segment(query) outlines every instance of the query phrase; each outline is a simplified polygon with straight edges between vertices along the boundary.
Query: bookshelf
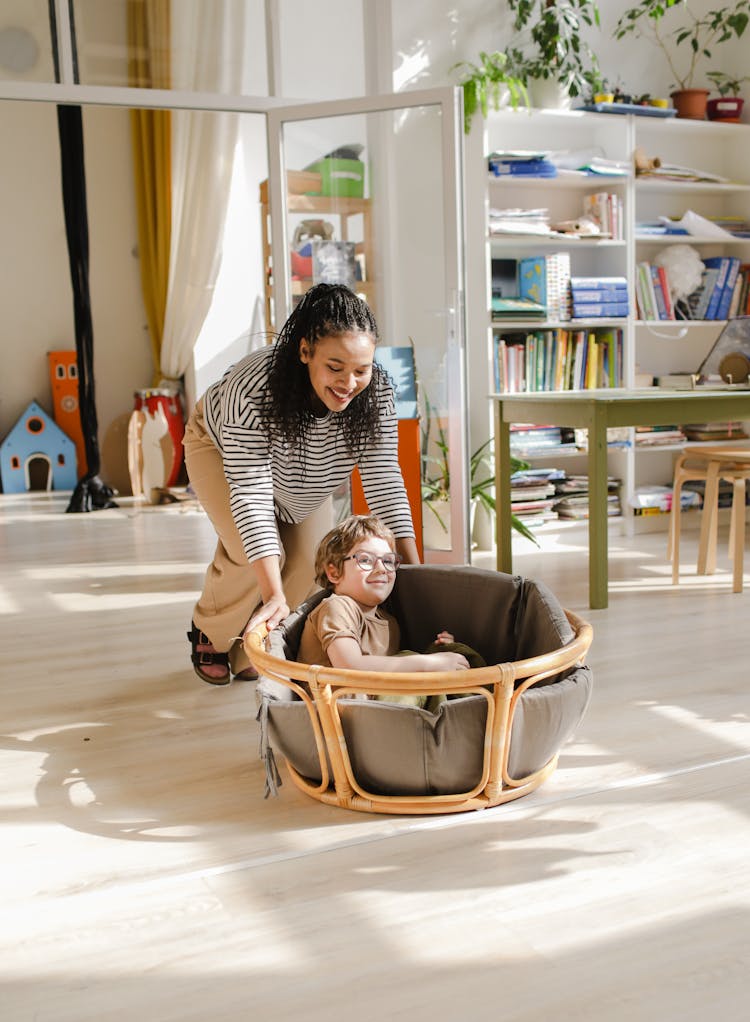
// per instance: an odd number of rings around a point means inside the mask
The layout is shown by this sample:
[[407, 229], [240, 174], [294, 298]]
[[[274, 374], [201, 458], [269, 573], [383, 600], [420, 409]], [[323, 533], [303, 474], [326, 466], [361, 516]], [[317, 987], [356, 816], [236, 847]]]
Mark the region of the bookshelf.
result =
[[[468, 364], [472, 444], [476, 445], [490, 433], [490, 410], [486, 397], [497, 376], [497, 341], [502, 335], [578, 329], [599, 335], [616, 330], [619, 337], [621, 371], [617, 383], [627, 391], [643, 385], [644, 379], [677, 372], [695, 372], [719, 334], [725, 320], [687, 320], [641, 319], [634, 299], [638, 263], [649, 261], [668, 246], [688, 243], [702, 258], [737, 256], [741, 263], [750, 263], [750, 239], [642, 234], [636, 226], [665, 216], [679, 220], [689, 209], [705, 218], [735, 216], [750, 220], [750, 126], [574, 111], [503, 111], [492, 113], [483, 123], [479, 117], [466, 141], [467, 305], [470, 346]], [[628, 284], [629, 310], [625, 318], [580, 320], [564, 324], [531, 318], [499, 322], [492, 314], [492, 259], [517, 260], [551, 252], [568, 252], [573, 276], [624, 277]], [[507, 175], [496, 179], [487, 173], [487, 154], [501, 150], [594, 153], [631, 164], [636, 147], [665, 163], [694, 168], [728, 180], [718, 181], [669, 181], [629, 175], [625, 177], [594, 176], [529, 179]], [[551, 223], [581, 216], [586, 194], [606, 191], [620, 197], [622, 208], [622, 238], [545, 238], [492, 233], [491, 210], [547, 207]], [[630, 509], [630, 499], [638, 486], [671, 480], [673, 462], [682, 445], [661, 449], [636, 449], [632, 433], [630, 446], [609, 448], [608, 471], [622, 480], [623, 527], [627, 533], [643, 526]], [[547, 451], [524, 457], [536, 464], [552, 464], [555, 458]], [[566, 451], [564, 465], [576, 466], [576, 458]], [[499, 388], [500, 393], [514, 393], [514, 388]]]

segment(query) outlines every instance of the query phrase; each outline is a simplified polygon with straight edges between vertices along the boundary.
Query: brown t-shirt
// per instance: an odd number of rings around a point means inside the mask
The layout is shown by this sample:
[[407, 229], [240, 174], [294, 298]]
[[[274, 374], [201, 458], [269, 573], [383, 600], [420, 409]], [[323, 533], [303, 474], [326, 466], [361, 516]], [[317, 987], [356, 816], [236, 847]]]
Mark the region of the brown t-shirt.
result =
[[399, 625], [395, 618], [380, 607], [370, 608], [361, 605], [351, 597], [333, 594], [321, 602], [309, 615], [305, 624], [297, 657], [300, 662], [325, 666], [332, 666], [327, 654], [328, 646], [332, 640], [342, 637], [352, 637], [359, 645], [364, 655], [393, 655], [398, 652], [400, 639]]

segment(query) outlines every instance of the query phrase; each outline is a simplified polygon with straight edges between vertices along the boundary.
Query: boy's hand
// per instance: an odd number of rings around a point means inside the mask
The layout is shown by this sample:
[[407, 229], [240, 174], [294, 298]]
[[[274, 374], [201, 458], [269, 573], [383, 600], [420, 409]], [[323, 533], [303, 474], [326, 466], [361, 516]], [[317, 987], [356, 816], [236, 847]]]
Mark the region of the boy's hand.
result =
[[442, 653], [434, 653], [425, 655], [425, 659], [426, 665], [424, 669], [428, 671], [454, 671], [467, 670], [470, 666], [467, 659], [463, 654], [451, 652], [444, 652]]
[[455, 642], [454, 636], [450, 633], [444, 630], [439, 633], [438, 634], [435, 640], [436, 643], [441, 644], [450, 644]]

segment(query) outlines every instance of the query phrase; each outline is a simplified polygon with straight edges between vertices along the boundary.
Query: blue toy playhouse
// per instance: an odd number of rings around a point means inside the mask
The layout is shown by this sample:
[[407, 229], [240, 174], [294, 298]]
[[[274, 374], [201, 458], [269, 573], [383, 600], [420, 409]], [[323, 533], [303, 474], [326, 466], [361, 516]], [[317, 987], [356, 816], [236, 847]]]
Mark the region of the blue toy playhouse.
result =
[[47, 490], [73, 490], [77, 482], [77, 462], [75, 444], [37, 403], [32, 401], [10, 431], [0, 447], [0, 478], [4, 493], [20, 493], [31, 489], [30, 468], [34, 462], [47, 462]]

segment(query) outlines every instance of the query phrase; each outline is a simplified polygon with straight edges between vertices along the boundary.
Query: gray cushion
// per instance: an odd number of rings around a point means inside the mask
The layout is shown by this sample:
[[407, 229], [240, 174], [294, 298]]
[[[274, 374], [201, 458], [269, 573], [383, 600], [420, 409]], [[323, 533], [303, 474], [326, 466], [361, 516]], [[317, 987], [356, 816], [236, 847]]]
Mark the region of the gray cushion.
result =
[[[431, 565], [402, 567], [388, 607], [401, 622], [403, 647], [424, 648], [443, 627], [483, 654], [488, 664], [507, 662], [550, 652], [570, 640], [574, 634], [557, 599], [542, 582], [475, 568]], [[474, 788], [481, 778], [487, 705], [481, 696], [471, 696], [443, 703], [435, 714], [415, 707], [350, 699], [341, 700], [339, 706], [353, 772], [362, 788], [375, 794], [429, 795], [462, 793]], [[589, 704], [592, 682], [590, 668], [573, 668], [523, 693], [518, 702], [511, 733], [509, 774], [518, 780], [542, 767], [573, 733]], [[285, 686], [262, 678], [258, 686], [259, 699], [266, 701], [271, 742], [304, 777], [319, 783], [321, 775], [312, 726], [306, 706]], [[327, 595], [321, 591], [305, 603], [271, 634], [270, 647], [274, 655], [294, 660], [306, 614]]]

